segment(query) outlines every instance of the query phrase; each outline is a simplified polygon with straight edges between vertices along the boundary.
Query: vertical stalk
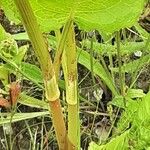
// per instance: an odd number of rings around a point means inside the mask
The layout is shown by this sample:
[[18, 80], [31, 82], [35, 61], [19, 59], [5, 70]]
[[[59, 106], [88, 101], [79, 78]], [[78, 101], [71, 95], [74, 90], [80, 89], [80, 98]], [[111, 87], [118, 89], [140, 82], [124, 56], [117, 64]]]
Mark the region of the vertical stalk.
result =
[[124, 95], [125, 91], [124, 93], [124, 79], [123, 81], [124, 77], [123, 78], [124, 74], [122, 72], [122, 67], [121, 69], [122, 65], [121, 56], [120, 41], [120, 34], [119, 30], [116, 34], [117, 49], [118, 60], [119, 72], [119, 79], [120, 83], [121, 95]]
[[95, 82], [94, 73], [93, 68], [94, 64], [93, 59], [94, 55], [93, 57], [94, 52], [92, 51], [94, 51], [93, 48], [94, 37], [92, 36], [91, 40], [90, 53], [90, 58], [91, 72], [92, 80], [93, 86], [94, 88]]
[[60, 67], [62, 56], [62, 55], [64, 48], [66, 39], [68, 35], [69, 29], [71, 25], [72, 21], [72, 17], [71, 14], [67, 21], [63, 29], [62, 36], [60, 36], [60, 31], [57, 31], [56, 34], [57, 34], [56, 36], [58, 39], [58, 46], [56, 52], [56, 54], [54, 60], [54, 66], [56, 78], [58, 80], [59, 73]]
[[41, 32], [37, 23], [36, 17], [35, 17], [29, 2], [28, 0], [14, 0], [15, 3], [18, 9], [23, 21], [25, 27], [30, 39], [34, 49], [36, 55], [40, 64], [40, 65], [43, 75], [45, 90], [45, 95], [48, 101], [49, 101], [50, 109], [52, 113], [52, 122], [53, 122], [56, 134], [57, 142], [58, 140], [59, 149], [63, 150], [67, 149], [65, 148], [66, 138], [66, 131], [65, 124], [61, 108], [60, 104], [59, 99], [60, 94], [54, 70], [50, 56], [48, 50], [48, 46], [45, 41], [44, 37], [42, 36], [42, 32]]
[[111, 71], [110, 69], [111, 73], [111, 75], [114, 85], [115, 83], [115, 79], [113, 69], [114, 65], [113, 67], [113, 61], [112, 56], [113, 55], [109, 54], [109, 60]]
[[78, 122], [79, 118], [78, 120], [79, 115], [77, 97], [77, 63], [76, 52], [75, 37], [73, 23], [72, 23], [70, 28], [68, 34], [66, 41], [65, 49], [63, 55], [63, 62], [62, 60], [63, 69], [65, 77], [66, 87], [66, 98], [68, 105], [68, 150], [77, 150], [78, 148], [78, 127], [79, 123]]

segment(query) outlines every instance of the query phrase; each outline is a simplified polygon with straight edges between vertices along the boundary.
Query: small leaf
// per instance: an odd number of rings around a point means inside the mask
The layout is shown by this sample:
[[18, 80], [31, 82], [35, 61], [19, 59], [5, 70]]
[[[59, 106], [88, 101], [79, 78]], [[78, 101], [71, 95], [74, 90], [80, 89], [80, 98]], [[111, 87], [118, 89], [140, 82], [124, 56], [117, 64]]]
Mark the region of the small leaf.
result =
[[116, 96], [115, 96], [112, 101], [109, 102], [109, 104], [122, 108], [126, 109], [125, 108], [124, 99], [124, 97], [120, 95]]
[[29, 40], [29, 38], [27, 32], [25, 32], [21, 33], [13, 34], [12, 37], [16, 40]]
[[27, 51], [28, 47], [28, 45], [23, 45], [25, 46], [22, 46], [19, 48], [18, 53], [13, 59], [13, 61], [14, 61], [18, 64], [20, 64], [24, 57]]
[[145, 92], [144, 94], [142, 89], [128, 89], [126, 96], [130, 98], [140, 98], [145, 96]]
[[0, 42], [6, 39], [7, 38], [7, 34], [1, 24], [0, 25], [0, 34], [1, 32], [0, 37]]
[[33, 97], [29, 96], [24, 93], [22, 93], [21, 92], [20, 97], [18, 101], [20, 103], [24, 105], [37, 108], [44, 109], [48, 110], [49, 109], [48, 105], [49, 104], [45, 102], [45, 101], [37, 99]]
[[4, 11], [5, 9], [5, 13], [11, 21], [14, 21], [16, 23], [20, 23], [20, 19], [19, 14], [15, 6], [15, 4], [13, 0], [1, 0], [1, 7]]
[[8, 75], [9, 73], [7, 69], [6, 69], [4, 65], [1, 65], [0, 68], [0, 79], [4, 86], [8, 85]]

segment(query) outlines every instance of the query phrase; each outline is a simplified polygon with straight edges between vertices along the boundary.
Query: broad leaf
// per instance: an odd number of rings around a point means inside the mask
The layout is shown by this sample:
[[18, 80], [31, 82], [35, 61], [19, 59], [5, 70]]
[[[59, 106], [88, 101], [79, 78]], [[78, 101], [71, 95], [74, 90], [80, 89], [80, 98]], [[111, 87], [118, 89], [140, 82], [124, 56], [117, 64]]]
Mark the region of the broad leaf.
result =
[[[35, 2], [32, 0], [32, 5], [36, 10], [35, 13], [39, 20], [42, 25], [48, 25], [44, 27], [48, 28], [47, 29], [51, 28], [52, 29], [60, 28], [66, 21], [70, 14], [71, 13], [73, 14], [75, 22], [82, 28], [87, 30], [91, 30], [96, 29], [102, 31], [108, 32], [113, 32], [120, 29], [121, 28], [133, 25], [141, 12], [144, 2], [144, 0], [137, 0], [139, 1], [131, 0], [104, 0], [106, 1], [100, 0], [93, 0], [95, 1], [89, 0], [68, 0], [62, 1], [52, 0], [54, 1], [46, 0], [37, 0], [37, 3], [40, 7], [40, 9], [37, 9], [38, 8]], [[43, 22], [47, 24], [42, 24]]]
[[[39, 23], [44, 31], [52, 30], [60, 28], [64, 25], [70, 15], [72, 15], [73, 18], [76, 23], [82, 28], [86, 30], [91, 30], [96, 29], [103, 32], [110, 33], [111, 33], [120, 29], [126, 27], [132, 26], [137, 20], [141, 12], [145, 0], [127, 0], [129, 1], [123, 0], [93, 0], [95, 1], [89, 0], [67, 0], [63, 1], [51, 0], [30, 0], [32, 6]], [[15, 15], [14, 11], [17, 12], [12, 3], [12, 1], [8, 0], [2, 0], [2, 4], [8, 15], [9, 17], [10, 15], [13, 20]], [[9, 11], [12, 10], [13, 8], [13, 11]]]

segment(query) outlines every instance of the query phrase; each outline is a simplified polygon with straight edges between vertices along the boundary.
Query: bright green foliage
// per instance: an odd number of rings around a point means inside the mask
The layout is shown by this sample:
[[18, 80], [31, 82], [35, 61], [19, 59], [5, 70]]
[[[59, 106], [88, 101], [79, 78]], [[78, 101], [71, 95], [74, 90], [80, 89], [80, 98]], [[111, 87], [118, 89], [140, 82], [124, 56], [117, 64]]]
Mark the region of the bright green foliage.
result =
[[0, 79], [2, 82], [4, 86], [8, 85], [8, 81], [9, 83], [8, 78], [8, 70], [3, 66], [5, 65], [1, 65], [0, 68]]
[[10, 34], [6, 33], [2, 26], [0, 24], [0, 31], [2, 34], [0, 36], [0, 54], [9, 59], [10, 59], [15, 56], [16, 56], [18, 52], [18, 48], [17, 44]]
[[[54, 0], [30, 0], [32, 6], [36, 16], [43, 30], [46, 31], [57, 29], [64, 25], [70, 15], [71, 14], [72, 14], [76, 23], [82, 28], [86, 30], [91, 30], [96, 29], [104, 32], [111, 33], [125, 27], [132, 26], [136, 21], [143, 7], [144, 1], [145, 0], [127, 0], [129, 1], [123, 0], [94, 0], [96, 1], [88, 0], [65, 0], [60, 1]], [[2, 3], [4, 7], [8, 11], [6, 12], [12, 19], [16, 18], [12, 15], [15, 14], [14, 12], [14, 7], [13, 8], [9, 0], [2, 0]], [[13, 9], [13, 10], [7, 9], [9, 8]]]
[[[74, 20], [77, 25], [84, 30], [92, 30], [96, 29], [100, 31], [100, 33], [111, 33], [125, 27], [130, 27], [136, 22], [141, 12], [145, 0], [94, 0], [58, 0], [29, 0], [32, 6], [32, 7], [42, 31], [47, 31], [59, 29], [65, 24], [69, 17]], [[89, 150], [125, 150], [129, 148], [134, 149], [150, 149], [150, 143], [149, 141], [150, 137], [150, 92], [146, 96], [141, 89], [129, 89], [124, 97], [119, 95], [111, 77], [97, 60], [93, 58], [94, 63], [93, 70], [94, 75], [98, 75], [109, 88], [115, 97], [111, 104], [119, 107], [124, 110], [117, 127], [117, 132], [114, 131], [113, 138], [106, 143], [99, 146], [92, 142], [89, 147]], [[30, 80], [39, 85], [39, 87], [43, 88], [42, 83], [43, 85], [41, 70], [34, 65], [20, 62], [23, 60], [26, 51], [26, 47], [18, 48], [14, 39], [10, 36], [6, 39], [4, 30], [0, 27], [1, 34], [0, 37], [0, 56], [7, 64], [0, 66], [0, 73], [4, 72], [0, 79], [3, 79], [7, 83], [6, 79], [8, 75], [8, 71], [16, 74], [16, 70]], [[19, 21], [19, 15], [12, 0], [0, 0], [7, 16], [14, 21], [18, 23]], [[130, 42], [121, 44], [121, 55], [130, 54], [138, 50], [145, 50], [145, 41], [140, 43], [134, 42]], [[48, 109], [46, 102], [35, 99], [22, 93], [19, 102], [22, 104], [37, 108]], [[143, 66], [144, 64], [149, 63], [149, 54], [133, 62], [136, 65], [129, 63], [123, 66], [124, 70], [123, 71], [132, 73]], [[94, 44], [94, 50], [101, 55], [116, 55], [116, 45], [104, 44]], [[15, 114], [12, 119], [12, 122], [18, 121], [48, 114], [48, 112], [40, 112], [36, 113], [25, 113]], [[89, 53], [78, 48], [79, 63], [83, 65], [90, 70], [91, 68], [90, 57]], [[9, 116], [4, 120], [0, 120], [0, 124], [9, 123], [12, 114], [5, 114]], [[16, 39], [29, 39], [25, 34], [20, 37], [15, 36]], [[56, 41], [54, 39], [50, 46], [56, 49]], [[146, 37], [148, 36], [141, 30], [141, 34]], [[51, 38], [49, 42], [52, 42]], [[116, 67], [113, 71], [115, 71]]]
[[19, 23], [20, 21], [20, 17], [18, 12], [16, 8], [13, 0], [1, 0], [2, 7], [5, 11], [6, 15], [9, 16], [10, 20], [15, 21], [13, 22]]
[[143, 121], [148, 121], [146, 122], [150, 121], [150, 92], [142, 99], [142, 103], [141, 101], [142, 105], [139, 107], [138, 112], [138, 118], [140, 122], [138, 123], [143, 123]]
[[145, 96], [145, 94], [144, 94], [142, 89], [128, 89], [126, 96], [126, 97], [131, 98], [141, 98]]
[[[71, 12], [74, 16], [75, 22], [79, 24], [80, 27], [85, 29], [86, 30], [98, 29], [99, 30], [108, 32], [112, 32], [124, 27], [133, 25], [135, 22], [143, 6], [143, 0], [137, 0], [139, 1], [131, 0], [106, 0], [108, 1], [98, 0], [93, 1], [91, 0], [70, 0], [60, 1], [52, 0], [54, 1], [46, 0], [41, 0], [43, 1], [38, 0], [37, 3], [41, 6], [40, 10], [36, 10], [35, 14], [36, 14], [40, 22], [45, 22], [49, 26], [45, 27], [47, 28], [51, 27], [52, 29], [59, 28], [65, 23]], [[33, 7], [36, 5], [35, 1]]]
[[[123, 131], [130, 127], [129, 138], [129, 139], [132, 144], [130, 145], [129, 146], [135, 149], [140, 149], [138, 150], [147, 149], [150, 145], [150, 141], [149, 143], [150, 135], [150, 125], [149, 127], [150, 121], [150, 92], [143, 97], [143, 98], [136, 101], [131, 99], [128, 99], [127, 103], [127, 107], [125, 109], [124, 113], [123, 113], [121, 118], [118, 124], [118, 128], [117, 128], [119, 132]], [[129, 125], [130, 123], [131, 127]]]
[[6, 39], [8, 40], [4, 40], [0, 42], [0, 50], [1, 56], [2, 54], [5, 58], [9, 59], [12, 59], [14, 56], [18, 54], [18, 48], [17, 44], [14, 39], [10, 38]]
[[0, 37], [0, 41], [2, 41], [6, 39], [7, 38], [7, 34], [1, 24], [0, 25], [0, 34], [1, 32]]
[[[149, 143], [150, 135], [150, 125], [149, 127], [150, 121], [150, 91], [149, 93], [145, 95], [142, 99], [132, 100], [129, 96], [125, 99], [127, 100], [126, 107], [121, 107], [124, 108], [124, 111], [118, 124], [116, 131], [118, 133], [120, 133], [125, 132], [119, 136], [112, 138], [112, 140], [104, 145], [99, 146], [92, 142], [90, 145], [89, 150], [99, 150], [103, 149], [108, 150], [116, 150], [129, 149], [129, 147], [132, 149], [138, 150], [147, 149], [150, 147], [150, 141]], [[136, 97], [142, 97], [143, 94], [138, 89], [137, 91], [132, 89], [130, 92], [134, 93], [131, 97], [135, 98]], [[117, 105], [120, 106], [124, 104], [119, 102], [123, 100], [123, 99], [118, 97], [118, 104], [116, 100]], [[138, 95], [140, 96], [132, 96], [138, 91], [141, 93], [141, 96], [139, 93]]]
[[98, 145], [93, 142], [91, 142], [88, 150], [127, 150], [128, 145], [127, 142], [127, 137], [129, 133], [129, 131], [125, 131], [124, 133], [119, 136], [116, 137], [110, 140], [110, 142], [106, 143], [108, 144], [98, 146]]

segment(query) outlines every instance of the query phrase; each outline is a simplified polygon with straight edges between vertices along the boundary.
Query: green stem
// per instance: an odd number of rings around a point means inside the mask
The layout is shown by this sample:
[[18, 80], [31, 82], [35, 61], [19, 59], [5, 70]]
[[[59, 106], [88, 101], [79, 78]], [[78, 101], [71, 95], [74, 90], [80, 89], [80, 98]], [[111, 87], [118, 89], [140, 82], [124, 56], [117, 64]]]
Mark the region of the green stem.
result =
[[[63, 150], [65, 149], [66, 137], [66, 131], [64, 119], [59, 100], [60, 93], [58, 87], [58, 85], [56, 79], [54, 68], [52, 64], [52, 61], [50, 57], [48, 49], [48, 45], [46, 43], [41, 31], [40, 32], [39, 26], [33, 12], [29, 2], [28, 0], [14, 0], [15, 3], [21, 16], [25, 27], [32, 44], [36, 55], [40, 64], [43, 76], [45, 88], [45, 92], [47, 100], [49, 100], [52, 114], [52, 118], [56, 134], [57, 142], [58, 140], [59, 149]], [[61, 129], [59, 126], [61, 123]], [[57, 117], [60, 119], [59, 121], [57, 118]]]
[[65, 49], [63, 53], [63, 57], [62, 64], [65, 77], [66, 87], [66, 100], [68, 104], [68, 150], [77, 150], [78, 148], [78, 143], [79, 143], [78, 139], [79, 127], [78, 129], [79, 121], [79, 113], [78, 115], [79, 110], [78, 110], [79, 108], [77, 98], [78, 100], [77, 91], [77, 64], [75, 39], [75, 37], [73, 23], [72, 23], [70, 28], [68, 34], [66, 42]]
[[123, 76], [124, 74], [122, 72], [122, 67], [121, 69], [122, 65], [121, 56], [120, 41], [120, 33], [119, 30], [116, 34], [117, 50], [118, 59], [119, 73], [119, 79], [120, 83], [121, 95], [124, 95], [124, 85]]
[[70, 27], [72, 22], [72, 17], [71, 14], [63, 29], [62, 35], [61, 37], [60, 32], [57, 31], [56, 33], [57, 33], [56, 35], [59, 42], [57, 43], [59, 43], [57, 48], [56, 53], [54, 60], [54, 64], [55, 74], [58, 81], [58, 79], [60, 66], [62, 58], [62, 54], [64, 49], [65, 43], [69, 30]]
[[109, 54], [109, 61], [111, 70], [110, 68], [111, 72], [111, 74], [114, 85], [115, 83], [115, 79], [113, 69], [114, 65], [113, 67], [113, 61], [112, 56], [113, 55]]
[[90, 58], [91, 72], [92, 79], [93, 87], [95, 85], [95, 81], [93, 67], [94, 64], [93, 59], [93, 47], [94, 37], [92, 37], [91, 40], [90, 54]]

